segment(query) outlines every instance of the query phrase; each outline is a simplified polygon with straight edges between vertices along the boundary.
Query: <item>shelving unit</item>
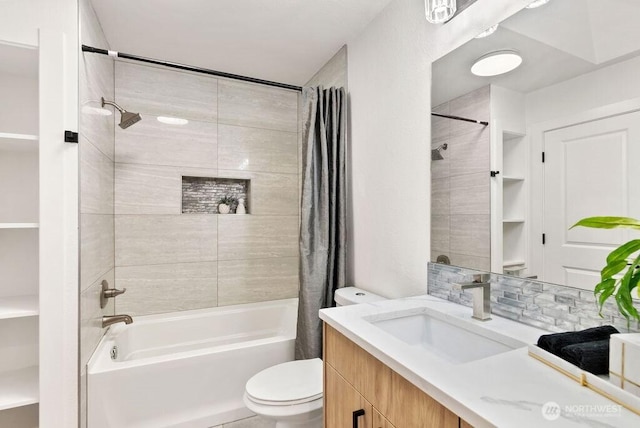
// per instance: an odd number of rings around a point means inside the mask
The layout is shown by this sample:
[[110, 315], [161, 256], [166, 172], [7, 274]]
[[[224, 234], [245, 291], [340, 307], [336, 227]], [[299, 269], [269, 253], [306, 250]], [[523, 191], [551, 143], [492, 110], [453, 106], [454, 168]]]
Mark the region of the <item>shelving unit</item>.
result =
[[0, 223], [0, 229], [37, 229], [40, 225], [37, 223]]
[[29, 367], [0, 373], [0, 411], [33, 404], [38, 403], [38, 366]]
[[526, 138], [524, 134], [502, 130], [502, 161], [504, 173], [502, 180], [502, 221], [503, 225], [502, 236], [502, 243], [503, 273], [523, 272], [527, 269], [526, 258], [526, 214], [527, 210], [526, 179]]
[[[39, 198], [38, 84], [38, 48], [4, 44], [0, 43], [0, 90], [3, 95], [0, 99], [0, 336], [3, 340], [0, 344], [0, 421], [5, 410], [14, 409], [31, 416], [23, 419], [32, 421], [37, 419], [39, 396], [38, 337], [39, 298], [38, 294]], [[15, 422], [19, 428], [28, 422]]]
[[25, 295], [23, 296], [0, 297], [0, 320], [4, 319], [37, 316], [39, 312], [38, 310], [39, 304], [37, 295]]

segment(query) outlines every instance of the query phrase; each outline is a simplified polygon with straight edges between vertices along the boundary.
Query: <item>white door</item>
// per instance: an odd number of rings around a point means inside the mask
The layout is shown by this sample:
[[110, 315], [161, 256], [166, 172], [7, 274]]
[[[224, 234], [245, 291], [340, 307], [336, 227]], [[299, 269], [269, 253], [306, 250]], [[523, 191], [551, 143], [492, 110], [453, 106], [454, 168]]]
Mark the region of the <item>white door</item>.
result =
[[624, 216], [640, 218], [640, 170], [637, 166], [640, 158], [640, 112], [633, 112], [567, 127], [545, 133], [544, 141], [545, 159], [544, 229], [546, 240], [544, 247], [544, 280], [550, 282], [591, 290], [599, 281], [599, 273], [606, 263], [606, 257], [613, 248], [639, 234], [622, 229], [603, 230], [580, 227], [570, 230], [571, 226], [584, 217], [597, 216]]

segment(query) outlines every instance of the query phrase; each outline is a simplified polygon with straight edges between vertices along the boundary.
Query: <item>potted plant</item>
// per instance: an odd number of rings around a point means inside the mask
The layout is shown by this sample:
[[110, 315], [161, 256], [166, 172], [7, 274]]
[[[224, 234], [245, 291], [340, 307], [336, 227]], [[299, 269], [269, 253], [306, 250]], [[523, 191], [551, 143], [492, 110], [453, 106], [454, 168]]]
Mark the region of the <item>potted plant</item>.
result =
[[218, 212], [221, 214], [228, 214], [230, 211], [233, 204], [237, 203], [237, 199], [229, 195], [226, 195], [220, 199], [218, 206]]
[[[601, 312], [604, 304], [610, 297], [614, 296], [619, 312], [628, 320], [632, 319], [640, 320], [640, 315], [634, 303], [632, 293], [635, 288], [636, 296], [640, 299], [640, 288], [638, 284], [640, 280], [640, 239], [634, 239], [621, 245], [610, 253], [606, 260], [606, 265], [601, 272], [601, 282], [595, 286], [594, 293], [597, 297]], [[578, 226], [603, 229], [626, 228], [640, 230], [640, 220], [626, 217], [589, 217], [578, 221], [572, 228]]]

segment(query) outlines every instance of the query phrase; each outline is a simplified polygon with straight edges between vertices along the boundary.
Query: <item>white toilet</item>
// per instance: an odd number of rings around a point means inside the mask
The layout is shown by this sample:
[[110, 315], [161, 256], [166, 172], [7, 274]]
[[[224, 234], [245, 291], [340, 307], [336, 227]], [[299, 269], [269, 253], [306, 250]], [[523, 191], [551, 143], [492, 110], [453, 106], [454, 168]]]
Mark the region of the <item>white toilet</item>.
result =
[[[296, 427], [315, 428], [322, 428], [323, 402], [323, 364], [320, 358], [305, 360], [291, 361], [268, 368], [255, 375], [247, 382], [244, 397], [244, 402], [248, 409], [262, 417], [276, 421], [276, 428], [292, 428]], [[385, 300], [381, 296], [353, 287], [346, 287], [337, 290], [334, 297], [338, 306], [343, 306]]]

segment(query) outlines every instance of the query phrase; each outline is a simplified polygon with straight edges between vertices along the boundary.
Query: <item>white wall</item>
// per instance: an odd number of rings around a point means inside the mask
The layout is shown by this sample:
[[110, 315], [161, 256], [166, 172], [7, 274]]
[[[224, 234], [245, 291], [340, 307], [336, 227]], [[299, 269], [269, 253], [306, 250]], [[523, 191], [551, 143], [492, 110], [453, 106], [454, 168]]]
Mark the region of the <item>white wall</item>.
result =
[[351, 184], [352, 206], [349, 235], [349, 283], [388, 297], [398, 297], [425, 293], [427, 286], [427, 266], [430, 250], [430, 91], [431, 62], [472, 38], [486, 28], [513, 14], [527, 4], [529, 0], [500, 0], [477, 2], [449, 23], [438, 26], [426, 22], [423, 0], [394, 0], [358, 37], [348, 42], [349, 66], [348, 74], [351, 106]]
[[530, 93], [526, 94], [526, 110], [527, 124], [530, 125], [548, 120], [572, 115], [576, 113], [630, 99], [640, 97], [640, 79], [638, 79], [638, 70], [640, 70], [640, 56], [626, 61], [601, 69], [574, 78]]

